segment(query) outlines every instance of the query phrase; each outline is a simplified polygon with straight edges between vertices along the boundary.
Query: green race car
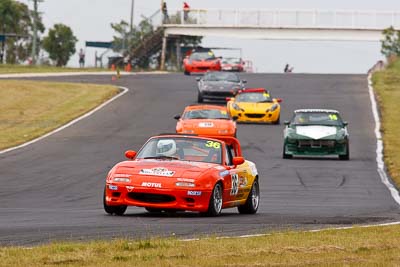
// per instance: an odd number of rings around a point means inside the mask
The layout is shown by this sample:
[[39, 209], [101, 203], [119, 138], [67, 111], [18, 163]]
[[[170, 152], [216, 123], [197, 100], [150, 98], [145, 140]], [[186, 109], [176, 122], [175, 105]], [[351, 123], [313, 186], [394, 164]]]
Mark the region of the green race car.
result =
[[342, 121], [338, 111], [325, 109], [300, 109], [294, 111], [294, 115], [290, 121], [285, 121], [283, 155], [284, 159], [292, 158], [295, 155], [314, 155], [318, 156], [329, 155], [338, 155], [340, 160], [349, 160], [349, 136], [347, 128], [347, 122]]

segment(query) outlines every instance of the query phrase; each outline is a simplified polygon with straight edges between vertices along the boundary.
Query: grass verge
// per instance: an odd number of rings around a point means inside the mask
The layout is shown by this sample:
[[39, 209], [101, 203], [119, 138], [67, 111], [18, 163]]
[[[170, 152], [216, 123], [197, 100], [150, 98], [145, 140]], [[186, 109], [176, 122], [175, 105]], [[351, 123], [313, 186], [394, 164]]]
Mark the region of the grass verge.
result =
[[385, 163], [391, 176], [399, 189], [400, 185], [400, 107], [400, 59], [391, 63], [385, 70], [375, 73], [372, 79], [374, 88], [376, 93], [380, 108], [382, 120], [382, 126], [381, 130], [383, 134], [384, 150], [384, 155]]
[[0, 248], [1, 266], [8, 266], [135, 266], [293, 266], [396, 266], [400, 261], [400, 243], [398, 237], [400, 226], [357, 228], [345, 230], [329, 230], [318, 232], [300, 232], [277, 233], [267, 236], [242, 239], [205, 239], [197, 241], [180, 241], [173, 239], [144, 240], [140, 241], [118, 240], [109, 242], [99, 241], [94, 241], [87, 243], [55, 243], [31, 248], [11, 247]]
[[93, 72], [110, 71], [109, 69], [99, 68], [70, 68], [64, 67], [42, 66], [38, 66], [22, 65], [0, 64], [0, 74], [4, 74], [25, 73], [40, 73], [61, 72]]
[[21, 81], [3, 80], [0, 83], [0, 150], [15, 146], [36, 138], [48, 132], [57, 128], [94, 108], [119, 92], [117, 88], [110, 86], [67, 83]]

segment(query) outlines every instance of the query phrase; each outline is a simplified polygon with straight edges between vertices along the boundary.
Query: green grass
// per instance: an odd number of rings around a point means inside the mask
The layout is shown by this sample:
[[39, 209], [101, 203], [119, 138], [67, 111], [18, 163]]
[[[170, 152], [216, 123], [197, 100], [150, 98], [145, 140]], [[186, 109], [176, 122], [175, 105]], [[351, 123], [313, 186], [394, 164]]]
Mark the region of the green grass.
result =
[[159, 239], [135, 241], [128, 240], [100, 241], [94, 241], [86, 243], [54, 243], [31, 248], [17, 247], [6, 247], [0, 248], [1, 266], [144, 266], [286, 266], [397, 266], [400, 262], [400, 244], [399, 240], [400, 226], [388, 226], [384, 227], [358, 228], [344, 230], [329, 230], [318, 232], [297, 232], [275, 233], [264, 237], [221, 239], [212, 238], [195, 241], [181, 241], [174, 239]]
[[4, 74], [25, 73], [37, 73], [58, 72], [93, 72], [106, 71], [110, 71], [109, 69], [99, 68], [70, 68], [64, 67], [42, 66], [38, 66], [20, 65], [0, 64], [0, 74]]
[[384, 155], [385, 163], [393, 180], [394, 180], [398, 187], [400, 187], [400, 104], [400, 59], [390, 64], [386, 70], [377, 72], [373, 75], [373, 84], [380, 107], [382, 119], [382, 128], [384, 147]]
[[66, 83], [20, 81], [2, 80], [0, 83], [0, 150], [18, 145], [27, 142], [55, 129], [79, 116], [84, 114], [118, 93], [120, 90], [112, 86]]

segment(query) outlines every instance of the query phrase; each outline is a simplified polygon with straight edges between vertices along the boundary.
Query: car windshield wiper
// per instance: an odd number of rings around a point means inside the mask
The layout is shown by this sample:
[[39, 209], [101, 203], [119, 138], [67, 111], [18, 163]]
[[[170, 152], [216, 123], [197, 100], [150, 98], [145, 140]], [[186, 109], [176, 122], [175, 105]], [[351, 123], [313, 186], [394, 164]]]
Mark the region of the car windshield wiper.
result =
[[211, 119], [219, 119], [228, 120], [231, 118], [223, 117], [216, 117]]
[[261, 101], [256, 102], [258, 103], [271, 103], [274, 101], [268, 100], [265, 100]]
[[189, 118], [192, 119], [209, 119], [206, 117], [191, 117], [193, 118]]
[[158, 156], [145, 157], [142, 159], [158, 159], [173, 160], [179, 160], [179, 158], [177, 157], [169, 156], [165, 156], [162, 155]]

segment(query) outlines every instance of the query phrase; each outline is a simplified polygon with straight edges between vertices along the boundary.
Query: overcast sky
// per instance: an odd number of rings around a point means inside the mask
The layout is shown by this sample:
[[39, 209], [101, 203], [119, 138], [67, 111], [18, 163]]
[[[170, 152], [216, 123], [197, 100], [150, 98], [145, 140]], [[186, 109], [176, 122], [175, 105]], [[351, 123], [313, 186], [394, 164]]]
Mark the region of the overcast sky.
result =
[[[250, 40], [208, 37], [203, 39], [203, 46], [227, 46], [242, 48], [243, 58], [253, 60], [256, 70], [262, 72], [282, 72], [285, 63], [289, 63], [295, 67], [294, 72], [345, 73], [365, 73], [369, 67], [381, 58], [379, 42], [315, 42], [256, 40]], [[130, 15], [131, 0], [45, 0], [38, 5], [47, 29], [58, 23], [63, 23], [71, 27], [75, 35], [79, 40], [77, 47], [77, 51], [84, 46], [85, 41], [112, 41], [113, 32], [109, 23], [124, 20], [129, 21]], [[271, 9], [278, 8], [287, 9], [370, 10], [400, 11], [400, 0], [336, 0], [332, 1], [320, 0], [226, 0], [186, 0], [192, 8], [234, 8]], [[140, 21], [141, 15], [150, 16], [160, 7], [160, 0], [135, 0], [135, 24]], [[85, 48], [87, 65], [94, 65], [94, 54], [95, 48]], [[167, 0], [168, 9], [181, 9], [183, 1], [173, 0]], [[69, 63], [70, 66], [78, 66], [78, 61], [76, 54]], [[33, 8], [32, 0], [19, 0]]]

